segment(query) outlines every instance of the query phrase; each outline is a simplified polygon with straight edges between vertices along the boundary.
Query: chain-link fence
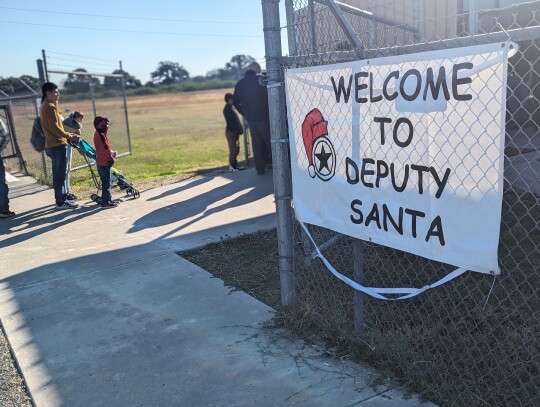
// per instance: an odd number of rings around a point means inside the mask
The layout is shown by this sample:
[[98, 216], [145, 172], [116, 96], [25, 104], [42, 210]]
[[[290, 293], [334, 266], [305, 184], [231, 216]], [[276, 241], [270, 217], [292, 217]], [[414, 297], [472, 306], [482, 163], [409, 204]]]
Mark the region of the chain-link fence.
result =
[[[12, 121], [12, 139], [17, 143], [25, 168], [21, 168], [20, 157], [14, 157], [6, 164], [10, 171], [27, 171], [37, 178], [43, 180], [46, 175], [47, 167], [44, 153], [39, 153], [34, 150], [30, 142], [30, 136], [34, 119], [38, 116], [38, 112], [40, 99], [36, 93], [30, 90], [11, 95], [7, 94], [0, 96], [0, 104], [9, 108], [11, 117], [6, 119]], [[17, 153], [14, 146], [8, 150], [4, 150], [2, 155], [13, 155]]]
[[[39, 60], [38, 71], [40, 66], [44, 71], [38, 72], [42, 81], [49, 81], [55, 83], [59, 87], [61, 95], [59, 101], [60, 112], [63, 118], [67, 118], [71, 112], [79, 111], [84, 115], [81, 131], [81, 137], [93, 145], [94, 128], [93, 123], [94, 117], [98, 115], [108, 117], [111, 123], [110, 136], [111, 142], [120, 157], [131, 153], [131, 143], [125, 94], [125, 85], [121, 68], [116, 62], [56, 52], [43, 52], [43, 60]], [[14, 120], [21, 146], [22, 153], [29, 172], [38, 179], [46, 178], [51, 175], [50, 168], [50, 160], [43, 154], [35, 152], [29, 142], [33, 121], [39, 114], [39, 108], [41, 104], [41, 95], [9, 95], [9, 100], [13, 107]], [[71, 155], [71, 172], [86, 168], [86, 159], [74, 150]], [[103, 87], [104, 81], [108, 81], [113, 90], [108, 91]], [[89, 173], [80, 173], [79, 179], [90, 177]], [[66, 91], [66, 83], [70, 85], [70, 90]]]
[[[385, 1], [383, 6], [371, 7], [375, 2], [358, 0], [344, 2], [295, 0], [286, 2], [289, 57], [271, 54], [272, 17], [266, 17], [265, 27], [269, 72], [269, 92], [284, 83], [284, 69], [370, 59], [375, 66], [379, 57], [508, 41], [518, 44], [520, 50], [509, 59], [504, 120], [504, 178], [498, 259], [500, 275], [466, 273], [447, 283], [406, 301], [380, 301], [357, 292], [333, 276], [318, 257], [312, 244], [297, 222], [287, 232], [288, 191], [279, 186], [291, 181], [287, 168], [275, 168], [276, 188], [282, 281], [282, 299], [287, 299], [293, 283], [296, 308], [307, 322], [336, 341], [354, 336], [358, 355], [397, 378], [435, 403], [445, 406], [540, 406], [540, 304], [538, 295], [540, 263], [540, 71], [540, 1], [500, 9], [486, 10], [466, 9], [475, 2], [446, 2], [444, 13], [423, 1]], [[361, 241], [322, 227], [308, 225], [309, 232], [328, 261], [344, 275], [369, 287], [422, 287], [446, 275], [454, 267], [367, 241]], [[498, 165], [497, 156], [488, 147], [477, 162], [470, 161], [480, 141], [468, 140], [469, 145], [441, 141], [436, 156], [442, 166], [452, 160], [485, 177]], [[465, 122], [471, 113], [456, 108], [457, 116], [440, 118], [450, 126], [426, 128], [425, 133], [456, 131], [461, 125], [470, 128], [471, 134], [481, 133], [496, 140], [497, 118], [489, 103], [494, 95], [485, 100], [485, 106], [471, 122]], [[288, 111], [289, 117], [304, 117], [315, 104], [324, 112], [327, 101], [324, 91], [316, 96], [307, 93], [300, 112]], [[284, 144], [275, 133], [284, 128], [285, 107], [271, 111], [274, 154]], [[350, 134], [332, 134], [336, 150], [354, 150]], [[401, 163], [419, 160], [420, 151], [406, 157], [389, 148], [381, 153]], [[287, 242], [294, 248], [294, 271], [287, 270], [290, 255]], [[395, 9], [403, 9], [403, 2], [411, 12], [400, 21]], [[461, 184], [484, 182], [462, 175], [458, 178]], [[322, 217], [325, 213], [327, 196], [320, 204]], [[416, 69], [425, 71], [426, 63], [418, 61]], [[488, 78], [480, 86], [488, 89], [492, 81]], [[279, 66], [272, 72], [272, 65], [276, 60]], [[409, 113], [406, 117], [412, 121], [415, 114]], [[269, 9], [271, 0], [262, 2]], [[470, 247], [473, 259], [476, 247]], [[418, 182], [409, 185], [418, 189]]]

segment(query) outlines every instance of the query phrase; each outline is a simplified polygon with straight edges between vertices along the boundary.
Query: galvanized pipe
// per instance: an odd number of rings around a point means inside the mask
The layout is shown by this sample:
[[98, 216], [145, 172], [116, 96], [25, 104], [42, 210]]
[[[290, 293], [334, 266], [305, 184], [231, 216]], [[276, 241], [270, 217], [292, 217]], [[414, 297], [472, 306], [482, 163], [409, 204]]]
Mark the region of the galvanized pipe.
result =
[[280, 30], [279, 0], [262, 0], [263, 26], [265, 42], [268, 98], [269, 104], [271, 138], [274, 172], [273, 176], [276, 206], [281, 298], [282, 305], [287, 306], [294, 305], [296, 300], [294, 285], [293, 260], [293, 217], [291, 203], [292, 193], [290, 169], [289, 165], [288, 138], [286, 123], [286, 117], [284, 84], [282, 79], [280, 63], [282, 56]]

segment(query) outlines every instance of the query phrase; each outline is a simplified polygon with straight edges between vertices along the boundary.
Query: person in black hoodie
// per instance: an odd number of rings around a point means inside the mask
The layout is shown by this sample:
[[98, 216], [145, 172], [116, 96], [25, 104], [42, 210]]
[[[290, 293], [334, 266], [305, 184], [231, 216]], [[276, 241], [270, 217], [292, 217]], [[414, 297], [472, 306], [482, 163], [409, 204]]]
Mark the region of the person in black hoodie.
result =
[[268, 97], [266, 86], [261, 85], [259, 81], [261, 77], [261, 68], [258, 63], [254, 62], [248, 66], [244, 77], [236, 84], [234, 92], [234, 105], [238, 112], [240, 112], [248, 122], [252, 140], [252, 145], [256, 171], [259, 175], [264, 174], [266, 168], [271, 168], [271, 155], [270, 132]]
[[225, 100], [226, 104], [223, 111], [226, 122], [225, 136], [227, 140], [229, 151], [229, 172], [236, 172], [244, 169], [245, 168], [238, 165], [237, 158], [240, 150], [239, 143], [239, 136], [243, 133], [243, 129], [237, 114], [234, 110], [233, 105], [234, 99], [232, 93], [225, 93]]

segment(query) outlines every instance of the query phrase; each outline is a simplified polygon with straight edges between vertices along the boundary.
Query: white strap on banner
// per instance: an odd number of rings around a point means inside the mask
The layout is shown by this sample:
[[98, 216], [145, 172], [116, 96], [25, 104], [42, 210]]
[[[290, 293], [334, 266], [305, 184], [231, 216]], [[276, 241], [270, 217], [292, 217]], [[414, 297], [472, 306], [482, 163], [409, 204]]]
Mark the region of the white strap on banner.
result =
[[[316, 257], [320, 258], [331, 273], [351, 287], [356, 290], [378, 299], [391, 301], [400, 300], [411, 298], [425, 291], [439, 286], [459, 276], [467, 271], [466, 269], [460, 267], [446, 275], [446, 276], [432, 284], [419, 288], [384, 288], [366, 287], [343, 275], [336, 270], [328, 261], [321, 252], [315, 242], [304, 223], [302, 221], [298, 220], [300, 224], [313, 244], [316, 253]], [[388, 298], [381, 294], [407, 294], [402, 296], [394, 298]]]

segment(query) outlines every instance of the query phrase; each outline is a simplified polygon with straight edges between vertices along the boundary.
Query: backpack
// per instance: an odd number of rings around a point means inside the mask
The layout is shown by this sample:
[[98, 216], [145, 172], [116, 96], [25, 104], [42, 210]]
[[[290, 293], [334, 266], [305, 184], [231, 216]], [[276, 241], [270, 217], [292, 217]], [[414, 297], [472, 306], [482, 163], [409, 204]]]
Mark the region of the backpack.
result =
[[33, 123], [31, 134], [30, 141], [35, 151], [40, 152], [44, 151], [45, 147], [45, 139], [41, 125], [40, 119], [38, 116]]

